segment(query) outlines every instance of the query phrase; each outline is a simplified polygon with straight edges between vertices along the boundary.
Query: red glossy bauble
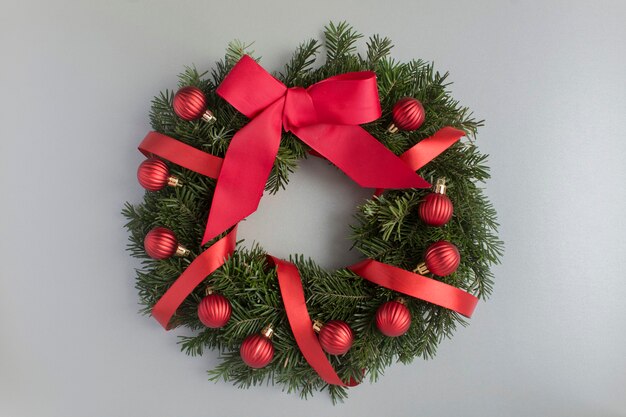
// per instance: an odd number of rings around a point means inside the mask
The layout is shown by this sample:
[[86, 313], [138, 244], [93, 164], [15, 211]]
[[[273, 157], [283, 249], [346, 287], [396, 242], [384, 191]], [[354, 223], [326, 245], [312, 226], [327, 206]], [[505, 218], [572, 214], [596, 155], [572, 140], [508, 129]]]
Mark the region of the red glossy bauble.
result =
[[424, 199], [422, 203], [420, 203], [418, 212], [421, 220], [428, 225], [438, 227], [445, 225], [451, 218], [453, 214], [453, 205], [450, 199], [447, 195], [439, 193], [429, 193]]
[[224, 296], [217, 294], [209, 294], [200, 301], [197, 313], [200, 320], [204, 325], [210, 328], [221, 328], [228, 322], [231, 316], [232, 309], [229, 300]]
[[403, 304], [397, 301], [390, 301], [381, 305], [376, 312], [376, 327], [385, 335], [391, 337], [401, 336], [407, 332], [411, 323], [411, 316], [407, 307]]
[[240, 347], [240, 355], [245, 364], [253, 368], [262, 368], [268, 365], [272, 361], [274, 354], [274, 346], [269, 338], [261, 334], [254, 334], [245, 338]]
[[176, 254], [183, 256], [186, 250], [179, 245], [176, 237], [172, 231], [163, 227], [157, 227], [148, 232], [144, 239], [144, 247], [147, 254], [154, 259], [166, 259]]
[[394, 106], [392, 110], [392, 115], [393, 123], [398, 129], [406, 131], [413, 131], [418, 129], [425, 121], [425, 112], [424, 108], [419, 100], [410, 97], [406, 97], [399, 100]]
[[333, 320], [324, 324], [319, 331], [319, 340], [322, 347], [326, 352], [332, 355], [343, 355], [350, 349], [353, 343], [354, 337], [352, 330], [348, 324], [342, 321], [337, 320]]
[[424, 261], [429, 271], [438, 276], [446, 276], [451, 274], [456, 271], [460, 263], [460, 254], [457, 247], [453, 244], [447, 241], [438, 241], [429, 246], [425, 253]]
[[137, 177], [139, 182], [142, 187], [149, 191], [159, 191], [168, 185], [173, 186], [178, 186], [179, 182], [177, 178], [170, 176], [169, 170], [165, 162], [157, 158], [148, 158], [139, 165], [137, 172]]
[[188, 86], [180, 89], [175, 95], [173, 99], [173, 108], [175, 113], [181, 118], [188, 121], [195, 120], [201, 118], [206, 121], [213, 121], [215, 116], [207, 109], [206, 98], [203, 92], [196, 87]]

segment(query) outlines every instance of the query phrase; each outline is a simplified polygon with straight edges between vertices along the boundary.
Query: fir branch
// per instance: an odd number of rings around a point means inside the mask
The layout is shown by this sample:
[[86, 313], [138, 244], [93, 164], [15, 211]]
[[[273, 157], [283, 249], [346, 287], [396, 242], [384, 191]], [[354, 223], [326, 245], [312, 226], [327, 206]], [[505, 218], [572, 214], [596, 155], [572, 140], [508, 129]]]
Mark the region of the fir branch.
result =
[[354, 30], [347, 22], [343, 21], [336, 25], [331, 21], [325, 28], [325, 44], [327, 51], [327, 61], [331, 62], [336, 61], [349, 55], [353, 55], [356, 50], [355, 42], [364, 37]]
[[285, 66], [284, 72], [279, 74], [279, 78], [289, 87], [296, 86], [300, 86], [305, 82], [304, 80], [314, 64], [321, 45], [314, 38], [301, 44], [294, 53], [290, 61]]
[[178, 87], [180, 88], [188, 86], [194, 86], [199, 88], [202, 90], [211, 90], [215, 88], [212, 84], [208, 79], [204, 78], [209, 71], [205, 71], [201, 73], [193, 66], [189, 67], [187, 66], [184, 71], [179, 77]]
[[371, 67], [375, 68], [379, 61], [388, 56], [394, 45], [390, 39], [386, 37], [381, 38], [379, 35], [376, 34], [369, 38], [367, 45], [367, 59]]
[[[253, 56], [255, 52], [251, 48], [254, 42], [249, 43], [245, 43], [239, 40], [240, 39], [235, 39], [229, 43], [226, 50], [225, 59], [226, 66], [231, 68], [245, 55]], [[260, 58], [255, 58], [255, 60], [259, 60]]]

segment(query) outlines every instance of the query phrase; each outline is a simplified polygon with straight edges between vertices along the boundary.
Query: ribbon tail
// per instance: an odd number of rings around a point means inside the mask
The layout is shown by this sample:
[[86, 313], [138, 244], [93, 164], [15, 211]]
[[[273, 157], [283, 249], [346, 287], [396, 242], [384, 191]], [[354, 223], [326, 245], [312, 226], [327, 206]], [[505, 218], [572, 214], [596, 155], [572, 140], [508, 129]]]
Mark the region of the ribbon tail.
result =
[[378, 285], [440, 306], [451, 310], [470, 318], [478, 302], [476, 297], [461, 289], [433, 279], [387, 264], [368, 259], [347, 268], [363, 278]]
[[[458, 141], [461, 137], [465, 136], [465, 132], [451, 127], [444, 127], [431, 136], [422, 140], [401, 155], [400, 158], [414, 170], [417, 171]], [[375, 193], [376, 197], [384, 192], [384, 188], [378, 188]]]
[[466, 135], [464, 131], [451, 127], [444, 127], [431, 136], [422, 140], [404, 153], [400, 157], [403, 161], [409, 165], [413, 170], [417, 170], [421, 168], [451, 146], [462, 137]]
[[183, 302], [204, 279], [224, 264], [225, 260], [232, 255], [235, 249], [237, 228], [236, 227], [224, 237], [215, 243], [197, 257], [191, 263], [173, 284], [158, 301], [154, 306], [152, 310], [152, 315], [166, 330], [170, 330], [170, 320], [178, 308]]
[[363, 188], [390, 188], [394, 189], [415, 188], [427, 188], [431, 186], [403, 161], [389, 150], [360, 126], [346, 125], [319, 124], [305, 127], [295, 127], [291, 130], [304, 142], [335, 165]]
[[282, 113], [284, 100], [277, 100], [240, 130], [233, 137], [227, 151], [219, 174], [202, 243], [206, 243], [243, 219], [255, 211], [261, 199], [266, 182], [272, 167], [279, 147], [282, 127]]
[[148, 133], [139, 146], [139, 150], [147, 156], [156, 155], [173, 163], [211, 178], [217, 178], [219, 174], [223, 159], [216, 156], [209, 154], [175, 139], [160, 133], [152, 131]]
[[292, 263], [268, 255], [268, 263], [276, 267], [277, 276], [283, 302], [290, 326], [297, 344], [305, 359], [324, 381], [331, 385], [352, 386], [357, 384], [345, 384], [336, 373], [323, 350], [317, 337], [312, 327], [312, 322], [307, 309], [304, 292], [298, 268]]

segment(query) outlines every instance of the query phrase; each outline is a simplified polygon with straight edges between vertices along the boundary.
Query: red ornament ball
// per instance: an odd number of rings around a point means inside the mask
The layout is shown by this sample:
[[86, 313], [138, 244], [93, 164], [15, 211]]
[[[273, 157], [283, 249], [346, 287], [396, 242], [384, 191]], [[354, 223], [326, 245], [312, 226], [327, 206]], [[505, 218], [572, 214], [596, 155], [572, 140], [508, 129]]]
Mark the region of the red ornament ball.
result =
[[450, 199], [447, 195], [439, 193], [431, 193], [425, 196], [425, 200], [419, 205], [418, 213], [420, 218], [426, 225], [438, 227], [445, 225], [451, 218], [453, 214], [453, 205]]
[[394, 106], [392, 110], [392, 117], [394, 125], [399, 129], [405, 131], [415, 131], [425, 122], [425, 111], [423, 106], [419, 100], [410, 97], [406, 97], [399, 100]]
[[245, 338], [240, 347], [240, 355], [245, 364], [253, 368], [262, 368], [268, 365], [272, 361], [274, 354], [274, 347], [270, 339], [263, 335], [259, 334], [254, 334]]
[[145, 237], [144, 242], [144, 247], [146, 252], [151, 258], [160, 260], [169, 258], [174, 255], [179, 247], [177, 239], [172, 231], [163, 227], [156, 227], [149, 232]]
[[207, 122], [212, 121], [215, 119], [212, 113], [207, 109], [206, 98], [203, 92], [196, 87], [190, 86], [180, 88], [173, 98], [173, 108], [175, 113], [181, 118], [185, 120], [190, 121], [202, 118]]
[[456, 271], [460, 263], [460, 254], [457, 247], [453, 244], [447, 241], [438, 241], [429, 246], [424, 257], [424, 261], [429, 271], [438, 276], [446, 276], [451, 274]]
[[322, 326], [319, 333], [319, 340], [322, 347], [328, 354], [335, 355], [342, 355], [348, 352], [353, 343], [354, 337], [352, 330], [348, 324], [342, 321], [336, 320], [332, 320]]
[[170, 176], [169, 170], [165, 162], [157, 158], [148, 158], [139, 165], [137, 172], [137, 177], [139, 182], [142, 187], [149, 191], [158, 191], [162, 189], [167, 185], [177, 185], [178, 183], [177, 179]]
[[375, 318], [377, 328], [385, 335], [389, 337], [396, 337], [405, 334], [408, 330], [411, 324], [411, 317], [408, 308], [403, 304], [397, 301], [390, 301], [381, 305], [377, 310]]
[[221, 328], [228, 322], [231, 316], [232, 309], [229, 300], [224, 296], [217, 294], [210, 294], [203, 298], [198, 306], [198, 310], [197, 313], [200, 320], [204, 325], [210, 328]]

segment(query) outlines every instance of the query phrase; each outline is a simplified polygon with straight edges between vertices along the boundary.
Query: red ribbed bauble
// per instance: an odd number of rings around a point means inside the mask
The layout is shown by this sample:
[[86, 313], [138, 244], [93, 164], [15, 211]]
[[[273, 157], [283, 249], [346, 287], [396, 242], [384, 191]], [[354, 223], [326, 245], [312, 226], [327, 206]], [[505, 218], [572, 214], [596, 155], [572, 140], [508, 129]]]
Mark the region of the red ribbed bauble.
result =
[[405, 334], [409, 329], [411, 322], [411, 316], [407, 307], [402, 303], [398, 301], [388, 301], [379, 307], [376, 313], [376, 326], [383, 334], [389, 337], [396, 337]]
[[435, 192], [428, 194], [420, 205], [418, 213], [421, 220], [428, 225], [438, 227], [445, 225], [451, 218], [453, 214], [453, 205], [450, 199], [445, 193], [446, 189], [445, 180], [438, 179], [435, 188]]
[[207, 110], [206, 98], [203, 92], [196, 87], [190, 86], [180, 88], [173, 98], [173, 108], [175, 113], [181, 118], [188, 121], [195, 120], [201, 118], [207, 122], [211, 122], [215, 120], [215, 118], [211, 111]]
[[209, 294], [200, 301], [197, 313], [200, 320], [204, 325], [210, 328], [221, 328], [228, 322], [231, 316], [232, 309], [229, 300], [224, 296], [217, 294]]
[[353, 343], [354, 337], [352, 330], [348, 324], [342, 321], [336, 320], [331, 320], [322, 326], [319, 332], [319, 340], [322, 347], [328, 354], [335, 355], [342, 355], [348, 352]]
[[457, 247], [453, 244], [447, 241], [438, 241], [429, 246], [424, 255], [424, 261], [429, 271], [438, 276], [446, 276], [451, 274], [456, 271], [460, 263], [460, 254]]
[[144, 247], [146, 252], [151, 258], [160, 260], [168, 258], [176, 254], [178, 256], [185, 256], [189, 254], [189, 251], [183, 247], [179, 245], [176, 237], [172, 231], [163, 227], [157, 227], [148, 232], [144, 239]]
[[267, 337], [268, 332], [264, 329], [263, 334], [254, 334], [245, 338], [240, 347], [240, 355], [244, 363], [253, 368], [262, 368], [268, 365], [272, 361], [274, 354], [274, 347], [269, 337], [271, 336], [271, 328], [268, 336]]
[[395, 134], [398, 130], [409, 131], [415, 131], [425, 122], [425, 111], [420, 101], [411, 97], [406, 97], [399, 100], [394, 106], [392, 110], [392, 115], [393, 123], [389, 126], [388, 131]]
[[139, 165], [137, 172], [137, 177], [139, 182], [142, 187], [149, 191], [158, 191], [162, 189], [166, 186], [180, 186], [182, 185], [176, 177], [170, 176], [169, 170], [165, 162], [157, 158], [148, 158]]
[[419, 207], [419, 217], [424, 223], [430, 226], [439, 227], [445, 225], [451, 218], [453, 214], [453, 206], [449, 197], [445, 194], [433, 193], [429, 193]]

